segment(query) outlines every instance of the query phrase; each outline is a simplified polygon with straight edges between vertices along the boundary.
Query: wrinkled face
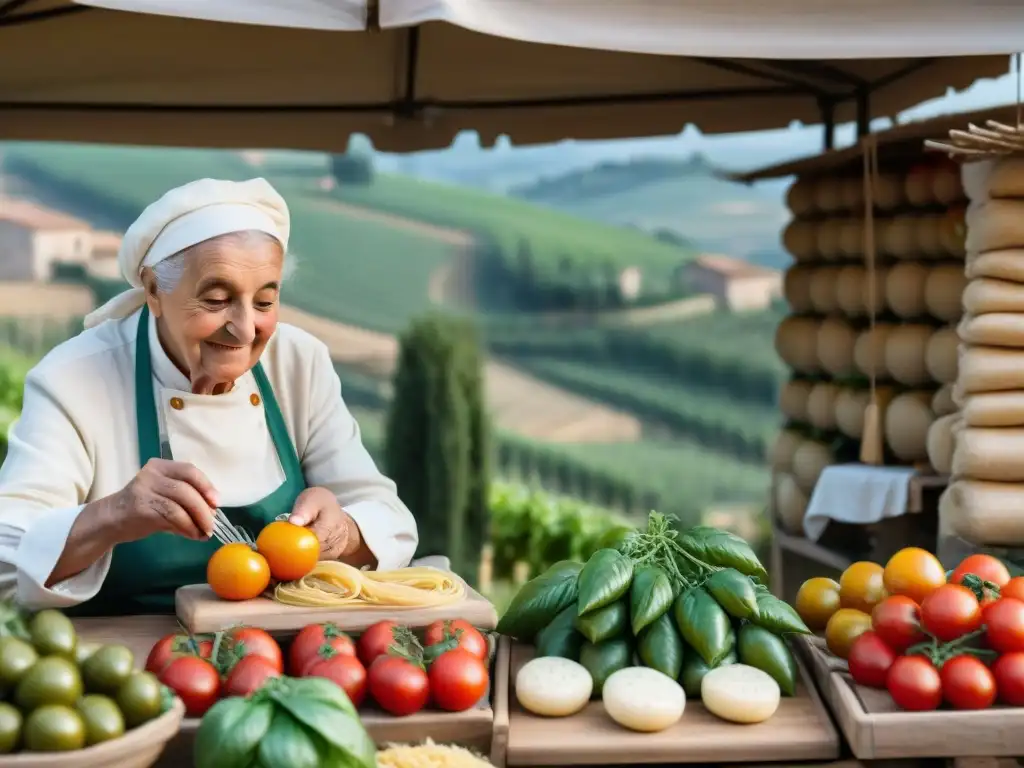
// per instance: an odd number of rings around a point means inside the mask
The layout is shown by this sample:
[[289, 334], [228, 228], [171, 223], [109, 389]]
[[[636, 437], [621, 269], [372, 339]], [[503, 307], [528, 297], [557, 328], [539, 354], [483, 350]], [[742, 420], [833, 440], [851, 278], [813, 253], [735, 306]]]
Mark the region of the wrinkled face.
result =
[[143, 277], [149, 307], [157, 321], [161, 341], [167, 353], [183, 373], [189, 376], [195, 393], [216, 394], [229, 390], [235, 381], [257, 363], [277, 324], [284, 255], [279, 244], [269, 239], [234, 240], [227, 238], [201, 244], [186, 255], [182, 277], [170, 293], [161, 292], [151, 271], [147, 270]]

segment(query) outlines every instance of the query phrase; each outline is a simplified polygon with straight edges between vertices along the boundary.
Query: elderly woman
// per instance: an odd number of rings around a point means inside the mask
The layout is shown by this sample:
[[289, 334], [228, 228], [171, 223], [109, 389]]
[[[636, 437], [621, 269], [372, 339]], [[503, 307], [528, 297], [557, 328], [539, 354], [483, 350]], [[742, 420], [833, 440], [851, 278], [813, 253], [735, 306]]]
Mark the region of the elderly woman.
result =
[[125, 235], [119, 257], [123, 277], [134, 287], [86, 317], [86, 331], [53, 350], [26, 378], [23, 414], [9, 437], [9, 451], [0, 473], [0, 589], [31, 608], [58, 607], [93, 615], [172, 612], [177, 587], [205, 581], [206, 562], [218, 545], [211, 537], [215, 508], [254, 534], [281, 515], [317, 533], [323, 559], [337, 559], [353, 565], [392, 569], [408, 565], [418, 542], [415, 522], [361, 443], [359, 428], [345, 405], [327, 347], [306, 332], [278, 322], [281, 283], [286, 266], [290, 214], [282, 197], [262, 178], [240, 183], [204, 179], [173, 190], [146, 209]]

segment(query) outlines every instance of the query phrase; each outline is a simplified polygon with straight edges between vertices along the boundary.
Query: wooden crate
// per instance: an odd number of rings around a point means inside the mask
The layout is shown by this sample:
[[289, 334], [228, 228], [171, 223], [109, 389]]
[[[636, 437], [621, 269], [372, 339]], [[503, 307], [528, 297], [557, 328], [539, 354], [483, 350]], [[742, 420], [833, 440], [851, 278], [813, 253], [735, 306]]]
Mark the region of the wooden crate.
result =
[[660, 733], [648, 734], [632, 732], [617, 725], [606, 714], [601, 702], [592, 702], [579, 714], [566, 718], [541, 718], [526, 712], [514, 698], [514, 682], [516, 673], [533, 655], [533, 648], [514, 644], [512, 648], [508, 697], [507, 766], [547, 766], [632, 765], [646, 763], [713, 763], [783, 761], [830, 761], [839, 758], [840, 744], [838, 734], [803, 665], [799, 661], [801, 678], [797, 696], [783, 699], [774, 717], [765, 723], [754, 725], [731, 724], [712, 715], [696, 700], [688, 700], [683, 718], [674, 726]]
[[821, 638], [812, 636], [794, 639], [798, 657], [806, 661], [854, 756], [861, 760], [913, 758], [991, 758], [1024, 755], [1024, 708], [996, 707], [987, 710], [967, 711], [940, 710], [929, 712], [905, 712], [896, 706], [886, 691], [859, 686], [851, 679], [845, 662], [829, 654]]

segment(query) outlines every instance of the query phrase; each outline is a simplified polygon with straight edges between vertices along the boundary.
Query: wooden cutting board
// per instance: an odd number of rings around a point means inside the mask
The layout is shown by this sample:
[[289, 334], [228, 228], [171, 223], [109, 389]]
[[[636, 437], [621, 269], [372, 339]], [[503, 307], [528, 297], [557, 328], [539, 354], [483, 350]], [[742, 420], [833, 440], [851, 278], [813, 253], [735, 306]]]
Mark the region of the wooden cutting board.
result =
[[413, 628], [424, 627], [436, 620], [461, 618], [482, 629], [489, 630], [496, 628], [498, 619], [494, 606], [484, 597], [467, 586], [466, 596], [458, 602], [436, 607], [418, 608], [385, 607], [379, 608], [313, 608], [284, 605], [265, 597], [237, 602], [220, 600], [206, 584], [186, 586], [178, 589], [175, 597], [177, 618], [191, 631], [198, 634], [214, 632], [242, 624], [280, 633], [294, 632], [311, 623], [333, 622], [345, 631], [358, 632], [381, 620], [390, 619]]

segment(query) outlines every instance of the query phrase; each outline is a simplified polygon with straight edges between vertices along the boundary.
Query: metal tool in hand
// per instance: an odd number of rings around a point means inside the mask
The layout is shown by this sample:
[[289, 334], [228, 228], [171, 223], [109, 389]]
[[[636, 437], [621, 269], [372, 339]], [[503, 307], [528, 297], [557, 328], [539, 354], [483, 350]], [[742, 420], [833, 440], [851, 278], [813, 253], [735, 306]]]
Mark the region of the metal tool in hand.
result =
[[255, 541], [251, 534], [242, 527], [234, 525], [220, 508], [214, 510], [213, 528], [212, 535], [223, 544], [242, 543], [251, 546], [255, 546]]

